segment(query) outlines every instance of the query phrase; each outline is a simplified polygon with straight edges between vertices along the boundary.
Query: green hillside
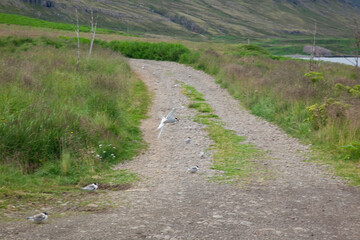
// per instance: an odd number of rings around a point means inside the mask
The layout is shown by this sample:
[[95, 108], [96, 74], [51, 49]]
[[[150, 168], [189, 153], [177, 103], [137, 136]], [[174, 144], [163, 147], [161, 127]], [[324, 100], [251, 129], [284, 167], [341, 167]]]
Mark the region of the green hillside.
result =
[[315, 20], [318, 23], [318, 36], [346, 37], [352, 34], [354, 21], [360, 14], [360, 8], [357, 1], [323, 0], [314, 1], [296, 0], [265, 0], [260, 2], [251, 0], [224, 1], [216, 0], [207, 1], [199, 0], [181, 0], [177, 1], [161, 0], [138, 1], [110, 0], [106, 1], [84, 0], [70, 1], [62, 0], [40, 1], [18, 1], [2, 0], [0, 4], [0, 12], [19, 14], [57, 22], [74, 23], [75, 17], [74, 8], [80, 9], [80, 22], [84, 25], [89, 25], [89, 12], [93, 9], [98, 15], [99, 27], [137, 34], [175, 36], [181, 38], [190, 38], [220, 40], [227, 40], [270, 37], [281, 37], [308, 36], [312, 34]]

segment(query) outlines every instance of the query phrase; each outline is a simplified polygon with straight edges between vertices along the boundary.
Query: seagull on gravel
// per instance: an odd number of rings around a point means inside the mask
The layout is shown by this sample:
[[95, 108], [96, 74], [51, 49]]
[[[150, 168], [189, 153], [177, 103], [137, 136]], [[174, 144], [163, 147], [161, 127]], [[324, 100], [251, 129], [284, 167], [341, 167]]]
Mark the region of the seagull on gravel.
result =
[[204, 159], [205, 157], [205, 152], [201, 151], [199, 155], [200, 157], [200, 158]]
[[165, 117], [162, 117], [161, 121], [157, 129], [157, 130], [161, 130], [160, 131], [158, 135], [158, 139], [159, 139], [163, 129], [165, 125], [165, 123], [175, 123], [179, 121], [178, 118], [174, 117], [173, 115], [176, 109], [177, 108], [172, 108], [172, 109], [169, 114]]
[[199, 167], [200, 166], [195, 165], [197, 166], [193, 166], [189, 168], [188, 167], [188, 172], [191, 173], [196, 173], [198, 171]]
[[191, 137], [186, 137], [188, 138], [183, 141], [188, 144], [191, 142]]
[[44, 221], [48, 218], [48, 214], [45, 212], [43, 212], [41, 213], [27, 218], [28, 220], [33, 221], [37, 223], [40, 223]]
[[85, 186], [87, 187], [81, 188], [81, 190], [94, 191], [98, 188], [98, 187], [97, 183], [94, 183], [92, 184]]

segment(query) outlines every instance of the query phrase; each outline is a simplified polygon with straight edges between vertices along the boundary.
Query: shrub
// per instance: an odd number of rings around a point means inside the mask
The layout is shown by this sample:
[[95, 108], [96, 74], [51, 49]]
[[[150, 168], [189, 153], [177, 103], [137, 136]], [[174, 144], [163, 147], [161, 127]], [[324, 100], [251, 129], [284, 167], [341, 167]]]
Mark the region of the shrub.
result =
[[304, 75], [310, 82], [315, 83], [319, 82], [323, 80], [324, 80], [323, 74], [318, 72], [311, 72], [307, 73]]
[[117, 52], [121, 52], [124, 56], [132, 58], [143, 59], [159, 60], [166, 61], [179, 61], [179, 60], [183, 54], [189, 54], [190, 50], [180, 44], [166, 43], [163, 42], [159, 43], [155, 43], [132, 41], [134, 42], [126, 41], [122, 41], [112, 40], [108, 45], [109, 48]]

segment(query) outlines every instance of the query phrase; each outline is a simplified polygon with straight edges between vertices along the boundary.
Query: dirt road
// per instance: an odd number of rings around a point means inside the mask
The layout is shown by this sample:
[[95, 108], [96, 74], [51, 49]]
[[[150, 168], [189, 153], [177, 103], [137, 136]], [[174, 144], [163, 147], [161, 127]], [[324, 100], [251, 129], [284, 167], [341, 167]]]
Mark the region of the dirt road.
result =
[[[203, 73], [175, 63], [138, 60], [129, 60], [132, 67], [144, 81], [154, 94], [153, 105], [149, 113], [150, 117], [143, 122], [142, 127], [145, 139], [149, 144], [148, 150], [134, 160], [118, 166], [138, 173], [142, 179], [137, 185], [127, 191], [109, 192], [106, 197], [110, 200], [119, 203], [120, 207], [115, 208], [105, 212], [60, 218], [50, 218], [47, 224], [35, 225], [27, 222], [11, 223], [0, 226], [0, 238], [13, 239], [185, 239], [360, 239], [360, 191], [343, 183], [324, 168], [304, 161], [308, 154], [308, 148], [286, 134], [275, 126], [251, 115], [246, 111], [224, 90], [214, 83], [214, 79]], [[273, 174], [270, 179], [258, 179], [241, 187], [208, 181], [208, 177], [214, 174], [216, 170], [211, 170], [211, 151], [207, 150], [212, 143], [201, 125], [191, 121], [195, 113], [187, 107], [188, 101], [177, 85], [178, 81], [194, 86], [196, 90], [204, 94], [207, 102], [215, 109], [215, 113], [226, 123], [225, 127], [233, 130], [266, 152], [267, 158], [262, 163]], [[166, 115], [174, 107], [178, 108], [175, 114], [181, 121], [174, 125], [166, 126], [159, 141], [156, 129], [162, 116]], [[200, 165], [198, 174], [190, 174], [185, 171], [190, 165]], [[199, 157], [200, 151], [205, 151], [207, 156], [203, 159]], [[184, 141], [189, 135], [192, 140], [188, 145]]]

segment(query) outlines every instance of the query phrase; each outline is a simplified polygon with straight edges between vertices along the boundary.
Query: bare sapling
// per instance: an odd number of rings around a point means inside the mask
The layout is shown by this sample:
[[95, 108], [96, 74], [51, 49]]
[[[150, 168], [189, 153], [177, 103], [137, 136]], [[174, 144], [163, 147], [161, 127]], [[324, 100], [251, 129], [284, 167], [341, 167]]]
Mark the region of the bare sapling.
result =
[[355, 64], [356, 74], [356, 78], [358, 82], [360, 81], [359, 70], [359, 64], [360, 46], [360, 30], [359, 25], [357, 21], [355, 21], [354, 41], [355, 53]]
[[95, 37], [97, 24], [97, 20], [98, 16], [96, 16], [95, 22], [94, 24], [93, 10], [91, 10], [91, 22], [90, 20], [91, 26], [91, 38], [90, 47], [89, 51], [88, 58], [90, 58], [92, 51], [94, 41]]
[[312, 47], [311, 56], [309, 64], [309, 68], [310, 72], [314, 71], [314, 58], [316, 54], [316, 37], [317, 27], [317, 23], [315, 22], [314, 32], [313, 43]]
[[79, 28], [79, 24], [78, 13], [77, 9], [75, 9], [76, 13], [76, 22], [77, 24], [75, 32], [76, 32], [77, 38], [77, 57], [76, 70], [77, 72], [79, 68], [80, 56], [80, 41], [79, 37], [80, 39]]

